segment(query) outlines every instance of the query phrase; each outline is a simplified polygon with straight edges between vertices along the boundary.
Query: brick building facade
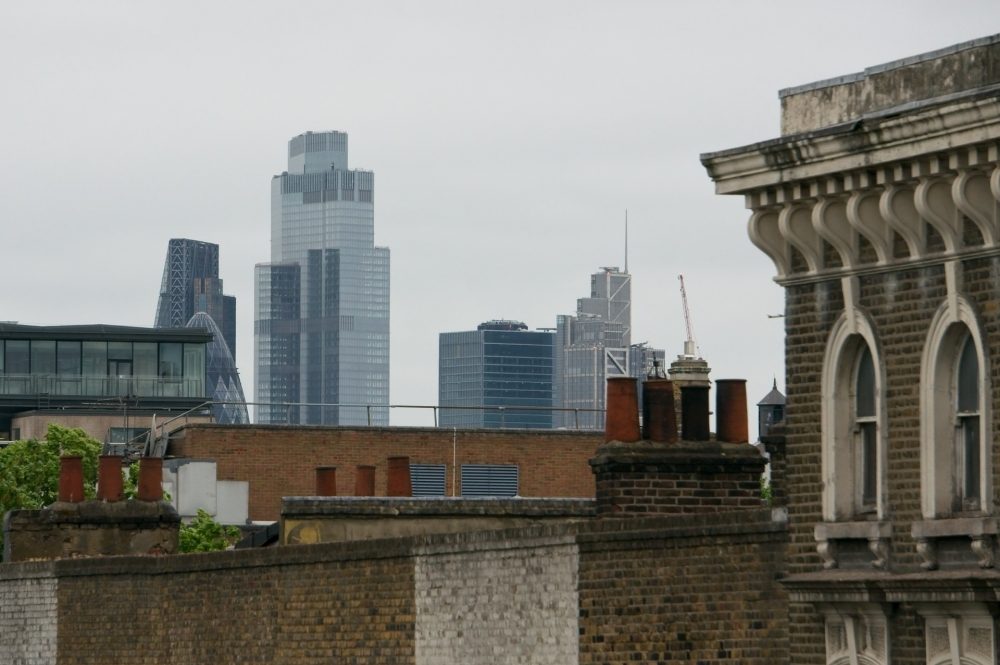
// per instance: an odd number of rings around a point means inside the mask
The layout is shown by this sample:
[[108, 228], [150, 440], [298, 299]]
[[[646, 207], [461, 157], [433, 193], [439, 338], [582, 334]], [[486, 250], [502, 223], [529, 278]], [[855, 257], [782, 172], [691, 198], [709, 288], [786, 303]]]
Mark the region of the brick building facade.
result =
[[382, 427], [248, 426], [197, 424], [185, 427], [170, 437], [169, 456], [215, 460], [218, 480], [249, 481], [249, 516], [254, 521], [278, 520], [283, 496], [307, 496], [315, 493], [315, 467], [336, 466], [338, 495], [352, 495], [357, 465], [375, 465], [375, 496], [386, 496], [386, 463], [390, 456], [407, 456], [412, 464], [444, 465], [444, 495], [462, 496], [461, 469], [463, 465], [506, 465], [516, 467], [520, 497], [557, 497], [594, 498], [594, 482], [588, 461], [602, 438], [602, 434], [553, 430], [535, 431]]
[[749, 230], [752, 241], [773, 260], [786, 295], [787, 448], [784, 455], [790, 534], [788, 567], [790, 660], [795, 663], [997, 663], [997, 605], [1000, 577], [995, 564], [1000, 464], [1000, 386], [993, 385], [1000, 369], [1000, 39], [998, 35], [782, 92], [782, 137], [701, 157], [720, 194], [743, 194], [751, 213]]

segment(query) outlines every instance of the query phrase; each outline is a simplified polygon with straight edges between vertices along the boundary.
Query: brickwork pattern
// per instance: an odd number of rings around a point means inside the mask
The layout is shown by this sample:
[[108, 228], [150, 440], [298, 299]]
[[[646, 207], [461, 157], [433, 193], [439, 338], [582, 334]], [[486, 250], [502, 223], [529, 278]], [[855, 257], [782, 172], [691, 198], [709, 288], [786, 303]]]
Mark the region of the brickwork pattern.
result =
[[[887, 438], [888, 443], [886, 477], [892, 529], [890, 564], [894, 571], [915, 570], [920, 563], [910, 531], [912, 523], [921, 519], [920, 420], [920, 380], [922, 356], [932, 318], [947, 296], [944, 266], [938, 264], [859, 277], [859, 306], [873, 321], [884, 365]], [[821, 520], [820, 433], [822, 367], [827, 338], [835, 320], [844, 310], [839, 280], [813, 284], [793, 285], [786, 289], [786, 365], [788, 389], [786, 467], [790, 522], [789, 573], [815, 572], [821, 568], [812, 527]], [[966, 259], [962, 263], [961, 293], [973, 303], [982, 324], [993, 386], [993, 422], [988, 424], [994, 441], [1000, 440], [1000, 425], [997, 418], [1000, 400], [1000, 257]], [[789, 610], [791, 660], [796, 663], [824, 663], [823, 625], [812, 605], [792, 604]], [[904, 604], [890, 621], [894, 663], [922, 663], [924, 659], [922, 621], [913, 609]], [[993, 447], [993, 487], [1000, 487], [1000, 449]]]
[[59, 663], [204, 665], [230, 662], [313, 664], [336, 662], [352, 662], [380, 665], [413, 663], [414, 643], [413, 567], [405, 549], [357, 545], [352, 548], [322, 546], [178, 556], [156, 560], [129, 558], [55, 563], [62, 574], [59, 592]]
[[596, 506], [598, 517], [621, 517], [707, 513], [738, 509], [762, 508], [760, 480], [766, 462], [755, 447], [744, 444], [693, 443], [661, 445], [647, 443], [625, 444], [614, 442], [600, 447], [591, 463], [596, 478], [597, 492]]
[[516, 548], [500, 549], [495, 546], [479, 551], [450, 552], [417, 557], [415, 569], [417, 618], [416, 625], [416, 665], [491, 665], [496, 662], [571, 665], [577, 664], [577, 551], [575, 543], [561, 539], [544, 539], [539, 541], [519, 541]]
[[169, 454], [173, 456], [216, 460], [218, 480], [241, 480], [250, 482], [250, 520], [278, 520], [282, 496], [312, 496], [315, 492], [315, 466], [336, 466], [338, 495], [345, 496], [354, 493], [356, 465], [376, 465], [376, 496], [386, 496], [386, 459], [391, 456], [409, 456], [411, 463], [446, 464], [446, 495], [460, 494], [460, 488], [453, 488], [453, 478], [460, 479], [460, 471], [452, 464], [516, 464], [520, 474], [519, 495], [527, 497], [570, 497], [593, 498], [595, 494], [594, 478], [587, 462], [603, 439], [603, 434], [554, 431], [470, 430], [450, 430], [430, 428], [344, 428], [195, 425], [185, 428], [171, 441]]
[[786, 616], [787, 598], [777, 579], [782, 574], [785, 532], [770, 521], [767, 511], [748, 511], [744, 513], [678, 517], [667, 530], [580, 536], [579, 590], [580, 602], [580, 664], [636, 663], [769, 664], [787, 662]]
[[57, 606], [57, 580], [49, 575], [33, 576], [29, 567], [26, 575], [20, 579], [8, 579], [0, 572], [0, 662], [21, 665], [56, 665]]
[[[703, 662], [707, 665], [786, 662], [785, 593], [778, 583], [786, 536], [784, 524], [771, 521], [769, 511], [741, 511], [683, 517], [594, 521], [584, 524], [543, 525], [511, 530], [163, 557], [114, 557], [7, 564], [0, 569], [0, 598], [18, 598], [0, 625], [5, 653], [41, 653], [40, 646], [57, 645], [41, 663], [206, 665], [224, 662], [310, 664], [341, 662], [372, 665], [418, 663], [560, 663]], [[47, 638], [17, 628], [29, 623], [51, 630]]]

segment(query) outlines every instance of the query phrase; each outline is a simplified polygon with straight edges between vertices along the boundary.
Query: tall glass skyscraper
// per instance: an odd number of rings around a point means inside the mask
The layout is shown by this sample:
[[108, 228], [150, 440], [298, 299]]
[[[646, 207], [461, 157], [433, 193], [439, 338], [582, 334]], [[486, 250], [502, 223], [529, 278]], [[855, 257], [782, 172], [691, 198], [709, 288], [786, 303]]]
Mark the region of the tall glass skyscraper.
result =
[[604, 428], [604, 414], [596, 411], [605, 408], [606, 380], [608, 376], [626, 376], [630, 374], [629, 349], [631, 341], [631, 275], [614, 267], [606, 267], [591, 276], [591, 296], [577, 300], [577, 315], [561, 315], [557, 317], [555, 361], [555, 405], [564, 409], [584, 409], [588, 411], [558, 413], [556, 426], [571, 428], [598, 429]]
[[220, 329], [229, 351], [234, 358], [236, 354], [236, 338], [235, 333], [236, 297], [223, 294], [223, 283], [219, 276], [219, 245], [191, 239], [169, 239], [154, 324], [156, 328], [173, 327], [184, 327], [195, 313], [204, 312], [210, 316]]
[[373, 172], [348, 169], [348, 136], [340, 132], [305, 133], [290, 140], [287, 171], [273, 177], [271, 195], [271, 262], [255, 266], [255, 321], [256, 401], [270, 403], [257, 409], [257, 422], [356, 425], [387, 425], [389, 393], [389, 249], [374, 246]]
[[223, 295], [223, 283], [219, 276], [219, 248], [217, 244], [189, 239], [170, 239], [168, 246], [154, 324], [158, 328], [196, 327], [205, 329], [213, 334], [213, 342], [207, 346], [206, 363], [207, 394], [216, 402], [212, 410], [216, 422], [227, 424], [243, 424], [249, 422], [243, 391], [234, 361], [236, 337], [235, 333], [236, 297]]
[[[541, 408], [519, 409], [515, 407], [552, 407], [553, 332], [529, 331], [524, 323], [513, 321], [497, 320], [480, 324], [476, 331], [441, 333], [439, 340], [439, 425], [445, 427], [537, 428], [547, 429], [552, 427], [552, 412]], [[447, 409], [448, 406], [469, 408]]]

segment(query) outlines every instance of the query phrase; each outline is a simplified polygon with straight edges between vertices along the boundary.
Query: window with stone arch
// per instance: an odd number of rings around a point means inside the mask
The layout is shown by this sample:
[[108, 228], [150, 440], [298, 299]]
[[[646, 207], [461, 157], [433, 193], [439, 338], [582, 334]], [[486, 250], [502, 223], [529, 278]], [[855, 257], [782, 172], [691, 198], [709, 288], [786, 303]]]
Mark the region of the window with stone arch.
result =
[[823, 440], [822, 470], [824, 482], [823, 509], [825, 521], [849, 521], [853, 519], [882, 518], [884, 511], [885, 428], [884, 380], [874, 327], [865, 315], [856, 310], [841, 316], [831, 331], [824, 360], [822, 406]]
[[992, 512], [990, 469], [990, 451], [987, 434], [991, 393], [987, 360], [982, 334], [974, 309], [968, 301], [960, 297], [942, 305], [932, 321], [923, 357], [921, 384], [921, 453], [922, 507], [925, 520], [970, 513], [987, 514]]

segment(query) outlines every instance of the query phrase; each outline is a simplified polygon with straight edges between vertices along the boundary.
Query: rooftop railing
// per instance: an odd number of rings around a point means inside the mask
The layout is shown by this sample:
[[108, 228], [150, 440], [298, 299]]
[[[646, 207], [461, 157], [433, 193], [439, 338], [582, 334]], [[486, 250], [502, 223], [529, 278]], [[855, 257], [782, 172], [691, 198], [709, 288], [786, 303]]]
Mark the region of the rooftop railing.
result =
[[40, 374], [0, 374], [0, 396], [49, 396], [95, 398], [134, 397], [171, 397], [204, 398], [204, 381], [199, 378], [147, 376], [141, 375], [119, 376], [95, 376]]

